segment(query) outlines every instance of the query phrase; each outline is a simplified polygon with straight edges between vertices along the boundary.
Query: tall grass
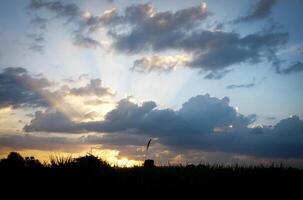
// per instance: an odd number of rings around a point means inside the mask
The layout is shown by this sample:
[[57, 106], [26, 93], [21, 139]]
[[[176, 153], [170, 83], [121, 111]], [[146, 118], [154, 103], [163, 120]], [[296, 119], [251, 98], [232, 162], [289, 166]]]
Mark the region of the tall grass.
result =
[[52, 155], [49, 157], [50, 163], [50, 167], [55, 168], [59, 168], [68, 167], [73, 163], [74, 159], [73, 160], [72, 155], [65, 156], [61, 155]]

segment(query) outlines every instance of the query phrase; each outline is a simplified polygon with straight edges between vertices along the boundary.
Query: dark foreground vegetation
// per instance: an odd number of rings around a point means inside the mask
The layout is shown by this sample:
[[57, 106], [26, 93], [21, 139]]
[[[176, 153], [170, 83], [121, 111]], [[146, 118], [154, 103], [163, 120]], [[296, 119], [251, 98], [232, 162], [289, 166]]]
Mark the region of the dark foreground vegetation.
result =
[[95, 195], [101, 199], [107, 199], [106, 196], [127, 198], [140, 197], [147, 199], [154, 197], [162, 197], [167, 196], [171, 197], [190, 196], [197, 195], [198, 199], [202, 199], [209, 195], [213, 196], [224, 195], [238, 195], [243, 194], [245, 198], [255, 195], [261, 195], [260, 199], [265, 193], [271, 196], [286, 195], [289, 197], [302, 192], [303, 170], [292, 168], [285, 168], [281, 166], [273, 166], [267, 167], [261, 166], [255, 167], [198, 165], [178, 166], [144, 167], [122, 168], [116, 167], [112, 167], [106, 162], [90, 154], [77, 158], [71, 158], [53, 157], [50, 163], [44, 164], [32, 157], [23, 158], [20, 154], [13, 152], [0, 161], [1, 193], [3, 196], [6, 191], [9, 195], [21, 195], [25, 197], [30, 197], [42, 192], [46, 199], [51, 195], [60, 197], [62, 192], [69, 196], [74, 195]]

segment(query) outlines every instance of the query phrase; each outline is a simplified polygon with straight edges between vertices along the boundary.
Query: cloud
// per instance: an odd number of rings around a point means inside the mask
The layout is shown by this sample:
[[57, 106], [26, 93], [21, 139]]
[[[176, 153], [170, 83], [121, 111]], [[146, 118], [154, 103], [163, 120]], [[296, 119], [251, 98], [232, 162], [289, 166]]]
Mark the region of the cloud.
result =
[[[265, 59], [274, 64], [274, 61], [278, 60], [276, 53], [278, 47], [283, 45], [287, 42], [288, 34], [275, 32], [267, 33], [262, 32], [250, 34], [243, 37], [235, 33], [231, 33], [222, 31], [218, 31], [214, 32], [205, 30], [191, 33], [179, 32], [173, 32], [171, 36], [169, 31], [164, 33], [163, 37], [152, 32], [150, 29], [141, 28], [138, 30], [134, 30], [128, 34], [124, 35], [114, 35], [114, 47], [121, 52], [134, 53], [145, 52], [151, 50], [156, 52], [168, 50], [178, 50], [187, 52], [191, 54], [191, 60], [187, 61], [185, 66], [192, 69], [197, 69], [223, 75], [230, 71], [229, 67], [233, 65], [245, 62], [254, 63], [259, 63]], [[150, 67], [150, 60], [148, 63], [146, 58], [135, 61], [134, 66], [140, 65], [140, 69], [156, 70], [165, 68], [165, 64], [161, 67]], [[145, 62], [148, 67], [143, 68], [141, 64]]]
[[278, 119], [275, 117], [270, 116], [265, 118], [270, 121]]
[[[186, 62], [182, 62], [182, 66], [192, 69], [196, 69], [207, 74], [204, 78], [211, 79], [217, 79], [221, 78], [229, 72], [231, 66], [242, 63], [258, 63], [266, 60], [275, 65], [280, 61], [276, 53], [280, 47], [286, 44], [288, 40], [288, 34], [284, 32], [276, 30], [269, 30], [243, 35], [233, 32], [224, 31], [221, 29], [211, 30], [205, 29], [204, 22], [213, 14], [207, 11], [207, 7], [205, 3], [175, 11], [157, 11], [151, 3], [141, 4], [135, 4], [127, 7], [119, 13], [116, 8], [104, 11], [101, 15], [95, 15], [88, 11], [82, 11], [76, 4], [53, 1], [33, 0], [30, 7], [33, 11], [46, 10], [65, 20], [69, 24], [73, 25], [72, 37], [75, 45], [87, 48], [93, 48], [102, 47], [102, 43], [91, 36], [98, 31], [103, 30], [112, 41], [110, 47], [121, 53], [134, 55], [146, 53], [157, 53], [157, 55], [149, 56], [145, 56], [135, 60], [131, 70], [139, 72], [152, 72], [150, 71], [165, 72], [170, 71], [178, 65], [171, 56], [159, 54], [169, 51], [176, 51], [180, 54], [186, 53], [190, 59]], [[259, 2], [253, 16], [263, 15], [275, 1], [268, 0]], [[170, 57], [170, 61], [166, 60]]]
[[[226, 97], [222, 99], [218, 99], [207, 94], [194, 97], [183, 104], [182, 108], [176, 111], [169, 109], [156, 109], [157, 105], [154, 101], [143, 102], [141, 106], [126, 99], [119, 100], [117, 107], [113, 110], [107, 113], [103, 121], [76, 123], [71, 121], [58, 111], [37, 112], [35, 117], [30, 124], [26, 126], [26, 131], [45, 131], [60, 132], [88, 132], [92, 131], [101, 132], [121, 132], [128, 131], [145, 134], [153, 134], [154, 137], [170, 134], [175, 134], [180, 133], [184, 134], [192, 132], [196, 132], [201, 134], [213, 132], [213, 129], [217, 127], [229, 127], [232, 123], [234, 127], [246, 127], [254, 120], [255, 116], [244, 116], [236, 112], [236, 110], [228, 105], [230, 100]], [[56, 125], [56, 121], [60, 121], [57, 127]], [[50, 118], [52, 122], [49, 124]]]
[[44, 40], [44, 38], [42, 34], [29, 34], [26, 36], [36, 42], [43, 42]]
[[77, 46], [87, 48], [96, 48], [102, 45], [98, 42], [99, 41], [93, 39], [89, 37], [84, 37], [86, 36], [80, 35], [79, 34], [75, 36], [74, 40], [74, 44]]
[[231, 69], [226, 69], [224, 70], [219, 70], [212, 72], [211, 72], [204, 76], [205, 79], [220, 79], [222, 78], [227, 74], [233, 70]]
[[253, 83], [250, 83], [246, 84], [241, 84], [237, 85], [233, 84], [227, 86], [226, 88], [229, 89], [246, 88], [250, 88], [255, 86], [257, 84]]
[[35, 136], [30, 134], [18, 135], [14, 134], [11, 134], [7, 135], [1, 135], [0, 138], [0, 150], [3, 148], [12, 148], [15, 150], [33, 149], [38, 150], [52, 150], [52, 151], [56, 150], [56, 151], [64, 149], [65, 150], [70, 149], [68, 150], [73, 150], [77, 149], [77, 145], [78, 145], [82, 144], [78, 141], [76, 141], [70, 140], [65, 137], [47, 137]]
[[27, 38], [29, 38], [31, 42], [29, 49], [35, 52], [37, 52], [41, 54], [44, 54], [44, 43], [45, 41], [44, 34], [42, 33], [39, 34], [33, 33], [27, 35]]
[[16, 68], [10, 67], [4, 69], [0, 74], [0, 107], [11, 106], [15, 108], [26, 106], [33, 107], [44, 107], [49, 105], [49, 103], [43, 96], [43, 92], [44, 94], [46, 88], [52, 85], [51, 81], [45, 78], [41, 77], [36, 77], [28, 73], [26, 69], [19, 67]]
[[251, 11], [247, 16], [240, 17], [240, 18], [236, 20], [237, 23], [242, 22], [250, 22], [260, 20], [266, 18], [269, 14], [270, 16], [271, 11], [273, 7], [277, 2], [277, 0], [259, 0], [254, 6]]
[[31, 50], [38, 53], [43, 54], [44, 54], [44, 45], [39, 44], [35, 43], [34, 43], [30, 45], [29, 48]]
[[[49, 156], [50, 152], [52, 154], [55, 152], [67, 152], [75, 154], [89, 152], [100, 155], [107, 160], [113, 164], [117, 165], [119, 159], [124, 159], [124, 163], [120, 163], [125, 165], [125, 157], [127, 157], [129, 161], [127, 162], [132, 162], [131, 159], [140, 160], [144, 159], [144, 151], [138, 151], [146, 141], [143, 139], [137, 136], [118, 137], [112, 136], [109, 139], [107, 136], [93, 135], [89, 135], [77, 137], [70, 137], [46, 136], [30, 134], [8, 134], [6, 135], [0, 135], [0, 150], [1, 154], [6, 154], [12, 151], [20, 151], [25, 153], [34, 152], [30, 150], [39, 150], [38, 154], [35, 155], [41, 158], [41, 151], [47, 151], [43, 154]], [[130, 140], [132, 144], [136, 143], [141, 146], [128, 145]], [[151, 150], [149, 154], [153, 153]]]
[[297, 62], [291, 65], [287, 68], [283, 69], [277, 68], [277, 73], [282, 74], [286, 74], [284, 75], [289, 74], [298, 73], [303, 71], [303, 63], [299, 61], [300, 62]]
[[80, 139], [81, 141], [86, 143], [89, 144], [101, 144], [102, 146], [106, 146], [110, 148], [114, 147], [131, 146], [139, 146], [141, 147], [145, 145], [147, 137], [145, 135], [127, 134], [111, 133], [109, 134], [101, 134], [103, 135], [97, 134], [91, 134], [86, 136], [82, 136]]
[[214, 152], [225, 152], [257, 156], [262, 157], [285, 158], [303, 158], [303, 152], [302, 148], [303, 142], [303, 121], [296, 116], [282, 120], [274, 126], [265, 126], [253, 128], [248, 127], [257, 119], [255, 115], [244, 116], [237, 112], [236, 109], [229, 105], [229, 98], [225, 97], [220, 99], [210, 96], [207, 94], [193, 97], [183, 104], [179, 110], [163, 109], [158, 109], [156, 103], [152, 101], [145, 102], [141, 104], [132, 103], [127, 99], [122, 99], [115, 109], [106, 114], [105, 119], [101, 121], [81, 122], [80, 123], [71, 121], [58, 112], [48, 112], [50, 111], [36, 113], [36, 117], [28, 125], [24, 127], [24, 131], [34, 131], [74, 133], [93, 132], [106, 133], [109, 142], [112, 134], [114, 138], [122, 137], [130, 135], [145, 136], [145, 138], [159, 138], [158, 142], [172, 149], [179, 150], [196, 150]]
[[90, 83], [89, 82], [86, 86], [78, 88], [71, 88], [69, 92], [69, 94], [75, 95], [78, 96], [85, 96], [94, 95], [99, 97], [106, 96], [113, 96], [114, 94], [113, 90], [109, 88], [105, 87], [102, 86], [101, 81], [100, 79], [92, 79], [91, 78]]
[[88, 105], [94, 105], [97, 106], [95, 105], [108, 104], [112, 102], [109, 101], [97, 99], [91, 99], [89, 100], [85, 100], [84, 103]]
[[112, 30], [108, 33], [115, 39], [114, 47], [118, 50], [129, 53], [137, 53], [142, 51], [151, 49], [156, 50], [164, 49], [168, 46], [173, 46], [176, 42], [184, 37], [185, 31], [188, 32], [209, 16], [204, 3], [200, 5], [180, 10], [173, 12], [168, 11], [164, 12], [156, 12], [154, 8], [149, 4], [142, 4], [134, 5], [125, 9], [125, 15], [120, 17], [122, 18], [121, 23], [117, 24], [119, 26], [130, 26], [131, 30], [127, 33]]
[[189, 60], [189, 58], [185, 55], [165, 56], [161, 56], [153, 55], [155, 56], [148, 57], [144, 57], [140, 59], [134, 61], [134, 66], [130, 69], [137, 72], [144, 73], [153, 71], [164, 72], [168, 72], [174, 70], [178, 67], [182, 67], [186, 66], [186, 65]]
[[48, 132], [64, 132], [65, 129], [68, 132], [77, 132], [78, 126], [77, 128], [77, 124], [73, 123], [70, 119], [65, 113], [58, 111], [54, 109], [48, 109], [44, 112], [38, 111], [35, 112], [35, 116], [31, 121], [31, 125], [27, 125], [23, 128], [26, 132], [37, 131], [43, 131], [44, 128], [48, 127]]
[[43, 30], [45, 30], [47, 25], [48, 20], [45, 18], [37, 16], [36, 16], [32, 18], [30, 22], [33, 26], [37, 27]]
[[[34, 33], [27, 34], [26, 37], [30, 40], [31, 44], [30, 43], [29, 49], [35, 52], [42, 54], [44, 54], [44, 47], [45, 39], [44, 32], [36, 33], [32, 32]], [[32, 18], [30, 22], [33, 27], [38, 27], [40, 30], [45, 31], [48, 20], [44, 18], [37, 16], [36, 16]]]
[[232, 84], [225, 87], [228, 89], [233, 89], [246, 88], [250, 88], [254, 87], [262, 82], [267, 78], [265, 76], [263, 79], [257, 82], [255, 78], [251, 79], [253, 80], [248, 83], [244, 84]]
[[[55, 14], [57, 18], [62, 18], [68, 23], [75, 25], [73, 33], [75, 34], [75, 40], [74, 44], [82, 44], [78, 41], [85, 39], [86, 42], [89, 41], [96, 43], [96, 40], [90, 37], [90, 34], [100, 29], [101, 27], [117, 25], [130, 24], [134, 23], [139, 25], [139, 24], [148, 19], [152, 19], [149, 25], [151, 29], [157, 28], [163, 32], [161, 25], [165, 30], [174, 29], [179, 29], [180, 25], [184, 28], [194, 27], [197, 21], [207, 17], [208, 15], [205, 10], [205, 5], [203, 2], [201, 5], [178, 11], [174, 13], [168, 12], [156, 12], [151, 4], [139, 4], [127, 7], [124, 15], [118, 15], [117, 10], [115, 9], [107, 10], [99, 16], [94, 15], [87, 11], [82, 11], [75, 3], [65, 3], [57, 1], [32, 0], [29, 7], [32, 11], [45, 10]], [[84, 47], [91, 47], [90, 45]]]
[[[136, 15], [125, 22], [121, 21], [121, 23], [111, 25], [111, 27], [122, 26], [128, 27], [127, 32], [118, 31], [122, 29], [114, 29], [109, 31], [109, 35], [113, 38], [113, 46], [117, 51], [128, 54], [136, 54], [150, 52], [165, 52], [170, 50], [174, 51], [187, 52], [191, 58], [187, 63], [186, 67], [193, 69], [197, 69], [214, 73], [229, 70], [228, 67], [237, 64], [245, 62], [254, 63], [259, 63], [265, 59], [274, 64], [278, 59], [275, 52], [288, 41], [288, 34], [283, 32], [279, 32], [275, 30], [270, 30], [249, 34], [242, 36], [234, 32], [228, 32], [221, 30], [214, 31], [208, 30], [202, 28], [202, 22], [206, 19], [209, 14], [205, 10], [203, 5], [181, 10], [174, 12], [155, 12], [152, 14], [146, 14], [137, 19]], [[134, 66], [142, 63], [147, 58], [143, 58], [135, 61]], [[154, 70], [158, 71], [159, 67], [154, 68], [149, 68], [149, 70]]]
[[[98, 16], [93, 16], [90, 12], [86, 11], [82, 11], [77, 4], [73, 3], [66, 3], [61, 1], [57, 1], [49, 0], [51, 1], [43, 0], [32, 0], [28, 6], [31, 11], [47, 11], [51, 13], [55, 14], [55, 18], [46, 19], [39, 16], [35, 16], [32, 20], [32, 24], [40, 25], [44, 30], [46, 27], [48, 22], [52, 19], [61, 19], [65, 20], [65, 25], [72, 25], [72, 37], [74, 41], [73, 44], [80, 47], [87, 48], [96, 48], [100, 46], [100, 44], [97, 40], [92, 38], [90, 34], [94, 32], [102, 26], [113, 21], [115, 14], [115, 10], [109, 11], [105, 11], [102, 15]], [[107, 2], [112, 2], [111, 0]]]
[[[86, 85], [78, 87], [70, 87], [66, 85], [61, 85], [60, 82], [55, 83], [45, 78], [41, 75], [32, 75], [24, 68], [18, 67], [14, 68], [10, 67], [11, 68], [5, 68], [0, 74], [0, 108], [10, 107], [15, 108], [22, 108], [26, 107], [35, 108], [44, 108], [51, 113], [53, 110], [57, 110], [68, 119], [76, 119], [81, 121], [86, 119], [86, 114], [93, 111], [89, 105], [94, 105], [94, 109], [100, 110], [100, 109], [107, 111], [114, 102], [111, 98], [115, 95], [115, 92], [110, 88], [102, 86], [100, 79], [87, 79], [86, 82], [89, 81]], [[78, 97], [84, 101], [75, 101]], [[100, 118], [103, 111], [100, 111], [99, 116]], [[63, 122], [67, 121], [62, 118], [61, 118]], [[64, 116], [55, 116], [59, 118]], [[36, 114], [40, 116], [38, 111]], [[83, 79], [82, 77], [78, 81]], [[69, 97], [73, 96], [73, 98]]]
[[35, 0], [31, 0], [29, 7], [32, 9], [44, 9], [52, 11], [56, 13], [58, 17], [66, 17], [69, 19], [67, 20], [72, 20], [78, 16], [80, 12], [79, 7], [75, 4], [73, 3], [65, 4], [60, 1], [53, 1]]

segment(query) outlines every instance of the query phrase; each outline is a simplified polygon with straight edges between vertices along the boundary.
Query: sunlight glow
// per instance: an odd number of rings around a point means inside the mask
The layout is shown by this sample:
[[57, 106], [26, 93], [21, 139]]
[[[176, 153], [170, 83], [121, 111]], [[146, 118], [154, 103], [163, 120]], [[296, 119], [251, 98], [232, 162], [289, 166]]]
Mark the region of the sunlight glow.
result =
[[236, 112], [239, 112], [239, 107], [236, 106], [235, 108]]
[[95, 155], [104, 159], [109, 162], [110, 165], [115, 166], [122, 167], [126, 167], [141, 166], [143, 162], [142, 161], [130, 159], [126, 157], [122, 157], [122, 158], [119, 157], [120, 151], [116, 150], [108, 149], [103, 149], [97, 148], [93, 150], [93, 155]]
[[92, 14], [88, 11], [84, 11], [81, 15], [83, 18], [88, 19], [92, 17]]
[[[110, 149], [99, 149], [101, 148], [94, 149], [91, 152], [87, 149], [91, 149], [91, 147], [86, 147], [85, 150], [81, 148], [77, 150], [75, 149], [72, 150], [73, 153], [62, 151], [52, 151], [38, 150], [34, 150], [26, 149], [18, 151], [21, 155], [25, 157], [28, 156], [33, 156], [43, 162], [47, 162], [47, 164], [50, 160], [50, 156], [69, 157], [76, 158], [78, 157], [87, 155], [88, 152], [95, 156], [96, 156], [106, 161], [112, 166], [123, 167], [127, 167], [140, 166], [144, 163], [142, 161], [130, 159], [124, 156], [120, 158], [119, 156], [120, 152], [121, 151]], [[9, 152], [13, 150], [9, 148], [7, 149], [2, 149], [0, 152], [0, 158], [6, 157]]]
[[201, 2], [201, 10], [204, 11], [206, 10], [207, 6], [208, 5], [204, 2]]

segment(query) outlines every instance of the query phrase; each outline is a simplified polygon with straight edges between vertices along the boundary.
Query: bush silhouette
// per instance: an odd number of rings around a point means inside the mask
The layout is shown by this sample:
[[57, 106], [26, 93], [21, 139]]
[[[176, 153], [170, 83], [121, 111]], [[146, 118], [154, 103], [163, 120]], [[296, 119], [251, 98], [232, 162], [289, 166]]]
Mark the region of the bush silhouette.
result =
[[105, 161], [91, 154], [88, 154], [88, 155], [77, 158], [73, 161], [75, 166], [78, 168], [85, 169], [92, 169], [109, 169], [110, 167], [110, 165]]
[[35, 169], [42, 168], [45, 166], [37, 159], [36, 159], [32, 156], [30, 157], [25, 157], [24, 161], [25, 167]]
[[40, 161], [31, 156], [32, 157], [27, 157], [23, 158], [19, 153], [15, 152], [11, 152], [8, 156], [0, 161], [0, 167], [3, 168], [12, 169], [10, 170], [17, 169], [26, 169], [26, 168], [30, 169], [34, 169], [43, 168], [44, 166]]
[[6, 159], [2, 159], [1, 162], [1, 167], [14, 169], [18, 168], [21, 169], [19, 168], [24, 168], [25, 166], [24, 158], [18, 153], [16, 152], [13, 152], [9, 153], [9, 154]]
[[303, 170], [274, 165], [268, 166], [257, 166], [245, 167], [237, 165], [233, 166], [213, 165], [188, 165], [184, 166], [180, 165], [175, 166], [139, 167], [128, 168], [112, 167], [105, 161], [91, 154], [76, 158], [59, 156], [52, 156], [49, 164], [45, 163], [41, 165], [40, 161], [32, 157], [23, 158], [19, 153], [12, 152], [5, 158], [0, 160], [0, 171], [1, 183], [5, 183], [1, 191], [6, 191], [5, 188], [11, 187], [16, 191], [21, 188], [25, 188], [32, 191], [34, 188], [45, 189], [47, 193], [50, 188], [54, 188], [68, 191], [72, 191], [76, 194], [81, 191], [86, 194], [99, 194], [126, 195], [124, 194], [135, 195], [145, 198], [147, 193], [152, 197], [160, 198], [167, 194], [171, 197], [178, 197], [183, 194], [187, 195], [216, 194], [219, 190], [221, 194], [242, 192], [248, 194], [252, 192], [264, 193], [272, 193], [284, 191], [289, 194], [297, 191], [301, 191], [301, 184], [296, 184], [303, 179]]

